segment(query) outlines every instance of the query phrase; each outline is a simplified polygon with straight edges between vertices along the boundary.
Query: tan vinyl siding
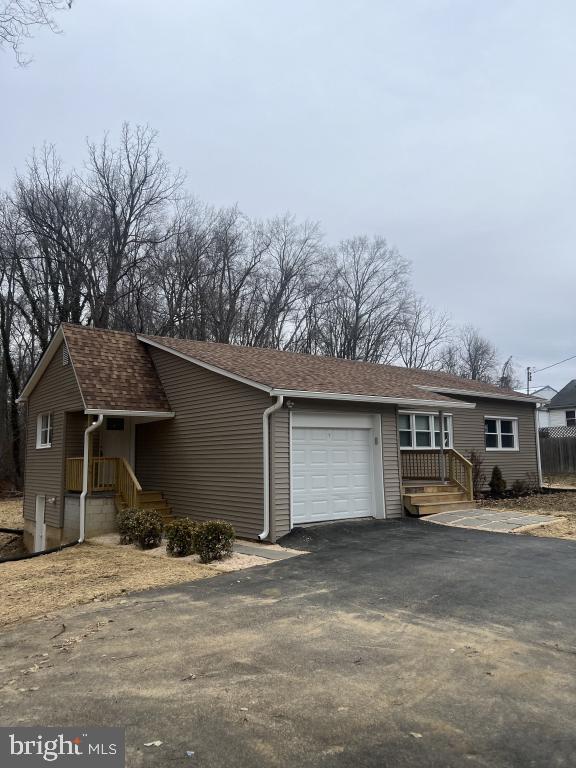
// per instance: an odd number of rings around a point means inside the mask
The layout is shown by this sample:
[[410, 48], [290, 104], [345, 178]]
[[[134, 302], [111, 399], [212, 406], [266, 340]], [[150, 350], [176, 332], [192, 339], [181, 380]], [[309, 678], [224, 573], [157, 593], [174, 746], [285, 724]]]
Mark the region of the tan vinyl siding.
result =
[[[460, 399], [476, 404], [475, 409], [458, 409], [446, 407], [444, 412], [452, 414], [453, 424], [453, 448], [468, 458], [471, 450], [475, 450], [484, 460], [483, 470], [486, 476], [486, 486], [490, 479], [492, 470], [495, 465], [499, 466], [509, 487], [517, 479], [526, 480], [526, 474], [535, 475], [538, 471], [534, 416], [535, 404], [484, 398], [472, 398], [467, 396]], [[485, 447], [484, 426], [484, 419], [489, 416], [518, 418], [519, 451], [497, 450], [488, 452]], [[431, 412], [436, 409], [422, 408], [407, 409]]]
[[174, 419], [138, 425], [136, 431], [136, 474], [144, 489], [162, 491], [176, 516], [188, 516], [197, 520], [221, 518], [233, 524], [238, 535], [254, 538], [263, 530], [263, 470], [262, 413], [274, 402], [266, 393], [212, 372], [169, 353], [151, 347], [150, 353], [174, 415]]
[[[49, 498], [54, 496], [54, 503], [46, 502], [45, 520], [47, 525], [58, 527], [62, 526], [65, 445], [66, 437], [66, 412], [83, 409], [83, 403], [71, 363], [65, 366], [62, 362], [62, 344], [60, 346], [28, 399], [27, 406], [26, 460], [25, 470], [24, 517], [29, 520], [35, 520], [35, 511], [36, 495], [45, 495]], [[38, 414], [52, 413], [52, 447], [36, 449], [36, 430]]]
[[[386, 405], [371, 407], [361, 403], [312, 399], [300, 399], [295, 402], [294, 411], [330, 411], [335, 413], [380, 414], [382, 422], [382, 434], [381, 439], [383, 463], [385, 510], [386, 518], [396, 518], [404, 516], [401, 500], [398, 452], [398, 443], [395, 407]], [[290, 523], [290, 479], [289, 446], [285, 443], [289, 436], [288, 409], [283, 409], [275, 414], [278, 418], [271, 432], [271, 457], [274, 463], [271, 474], [272, 482], [280, 492], [280, 498], [272, 503], [273, 530], [277, 538], [288, 532]], [[288, 489], [288, 498], [286, 498], [286, 489]]]
[[270, 475], [271, 503], [270, 507], [271, 517], [271, 539], [275, 541], [290, 531], [290, 463], [291, 459], [290, 452], [290, 410], [283, 408], [270, 415], [270, 460], [271, 466]]
[[404, 515], [401, 494], [401, 483], [399, 467], [399, 456], [396, 409], [391, 405], [381, 410], [382, 428], [382, 444], [383, 466], [385, 498], [385, 510], [386, 518], [398, 518]]
[[89, 417], [82, 412], [66, 413], [65, 448], [65, 458], [82, 457], [84, 448], [84, 433], [89, 424], [89, 420], [95, 417]]

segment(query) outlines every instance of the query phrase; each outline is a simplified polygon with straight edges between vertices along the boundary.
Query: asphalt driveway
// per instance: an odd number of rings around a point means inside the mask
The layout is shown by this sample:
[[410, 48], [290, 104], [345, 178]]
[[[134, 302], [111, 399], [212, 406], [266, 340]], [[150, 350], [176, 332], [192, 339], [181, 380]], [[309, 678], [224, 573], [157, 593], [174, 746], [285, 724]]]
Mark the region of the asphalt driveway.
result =
[[[243, 572], [71, 610], [64, 614], [24, 624], [4, 633], [0, 640], [1, 697], [1, 724], [119, 725], [127, 727], [128, 766], [200, 766], [240, 768], [259, 766], [449, 767], [476, 766], [536, 767], [573, 766], [576, 752], [576, 543], [449, 528], [415, 520], [330, 525], [290, 536], [290, 545], [309, 549], [311, 554]], [[153, 740], [163, 741], [157, 748], [143, 745]]]

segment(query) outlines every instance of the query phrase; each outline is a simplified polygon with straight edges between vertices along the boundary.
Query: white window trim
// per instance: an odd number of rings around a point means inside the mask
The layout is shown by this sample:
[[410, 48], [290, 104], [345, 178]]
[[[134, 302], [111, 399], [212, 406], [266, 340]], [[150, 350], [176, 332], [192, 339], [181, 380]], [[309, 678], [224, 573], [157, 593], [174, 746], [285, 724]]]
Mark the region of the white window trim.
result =
[[[37, 415], [36, 436], [36, 449], [46, 449], [52, 447], [53, 420], [52, 413], [41, 413]], [[46, 415], [48, 418], [48, 430], [49, 442], [43, 443], [42, 440], [42, 432], [47, 430], [42, 429], [42, 420]]]
[[[501, 415], [503, 416], [484, 415], [484, 421], [489, 420], [495, 420], [497, 423], [497, 433], [499, 445], [498, 447], [487, 447], [485, 442], [485, 452], [517, 452], [520, 450], [518, 428], [518, 417], [512, 416]], [[515, 446], [512, 448], [506, 448], [501, 446], [501, 428], [500, 423], [502, 420], [511, 421], [513, 426], [513, 431]], [[484, 436], [486, 432], [484, 428]]]
[[[416, 436], [415, 419], [411, 418], [411, 424], [412, 446], [400, 446], [399, 441], [399, 434], [401, 430], [398, 425], [398, 443], [400, 451], [409, 451], [413, 450], [420, 451], [436, 451], [440, 450], [440, 446], [416, 446]], [[453, 415], [449, 412], [443, 412], [444, 418], [448, 419], [448, 432], [449, 442], [448, 446], [444, 446], [445, 450], [453, 448]], [[432, 417], [439, 417], [440, 411], [419, 411], [399, 410], [398, 415], [405, 415], [414, 416], [418, 415]], [[434, 428], [430, 434], [434, 435]]]

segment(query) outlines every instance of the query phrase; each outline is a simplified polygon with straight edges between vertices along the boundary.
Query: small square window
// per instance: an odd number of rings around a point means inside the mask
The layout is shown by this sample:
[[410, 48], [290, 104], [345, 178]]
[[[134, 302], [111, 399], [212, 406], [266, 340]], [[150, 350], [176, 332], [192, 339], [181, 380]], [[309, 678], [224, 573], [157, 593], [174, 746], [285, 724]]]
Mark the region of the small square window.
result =
[[487, 450], [518, 450], [517, 423], [517, 419], [495, 418], [485, 418], [485, 446]]
[[566, 411], [566, 425], [569, 427], [576, 427], [576, 410], [568, 410], [570, 411]]
[[106, 431], [124, 431], [124, 418], [118, 417], [107, 417], [106, 422]]

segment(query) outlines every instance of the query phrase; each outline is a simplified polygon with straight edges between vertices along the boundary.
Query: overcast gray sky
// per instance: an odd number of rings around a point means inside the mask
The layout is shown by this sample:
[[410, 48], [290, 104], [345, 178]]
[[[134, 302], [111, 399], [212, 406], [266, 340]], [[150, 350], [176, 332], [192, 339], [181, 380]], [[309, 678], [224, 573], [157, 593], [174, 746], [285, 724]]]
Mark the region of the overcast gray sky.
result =
[[[521, 365], [541, 367], [576, 353], [576, 129], [576, 3], [569, 0], [293, 0], [289, 3], [244, 0], [76, 0], [71, 11], [58, 16], [64, 34], [39, 33], [26, 47], [35, 60], [25, 69], [17, 68], [10, 53], [1, 54], [0, 185], [7, 187], [34, 147], [51, 141], [70, 165], [82, 163], [86, 138], [118, 133], [123, 120], [148, 124], [159, 131], [159, 143], [170, 162], [186, 171], [190, 192], [216, 206], [237, 203], [249, 216], [266, 217], [287, 211], [320, 222], [329, 242], [361, 233], [383, 235], [412, 261], [415, 289], [459, 323], [471, 322]], [[534, 377], [534, 383], [562, 385], [576, 376], [576, 360]]]

